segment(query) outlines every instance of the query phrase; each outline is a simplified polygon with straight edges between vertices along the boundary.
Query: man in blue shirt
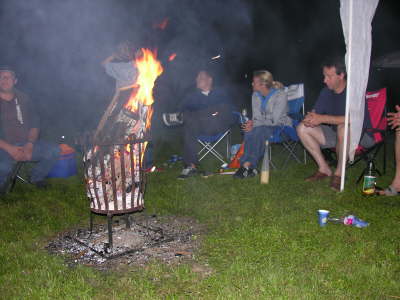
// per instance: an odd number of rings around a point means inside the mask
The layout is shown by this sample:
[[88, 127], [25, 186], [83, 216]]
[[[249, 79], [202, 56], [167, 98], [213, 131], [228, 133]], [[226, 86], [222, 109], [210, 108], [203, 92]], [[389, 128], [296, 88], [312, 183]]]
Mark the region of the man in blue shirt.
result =
[[234, 123], [234, 117], [232, 113], [233, 109], [233, 105], [230, 98], [224, 90], [213, 87], [213, 77], [209, 71], [201, 70], [196, 77], [196, 91], [188, 95], [182, 103], [180, 110], [183, 114], [184, 138], [184, 142], [183, 159], [185, 166], [178, 179], [184, 179], [198, 173], [197, 166], [198, 165], [197, 150], [198, 145], [197, 138], [202, 135], [209, 136], [216, 135], [225, 131]]
[[[322, 90], [312, 111], [308, 113], [303, 121], [297, 128], [298, 135], [304, 146], [315, 160], [318, 166], [318, 171], [304, 180], [308, 181], [318, 181], [326, 178], [331, 177], [330, 187], [335, 191], [339, 191], [340, 187], [342, 164], [342, 155], [344, 143], [344, 135], [347, 77], [345, 65], [343, 59], [339, 58], [335, 58], [323, 64], [323, 74], [326, 87]], [[336, 148], [336, 152], [338, 156], [338, 161], [336, 169], [333, 173], [321, 152], [321, 148]], [[360, 144], [367, 148], [371, 147], [374, 143], [373, 137], [368, 134], [364, 134], [361, 138]], [[367, 111], [365, 111], [364, 124], [364, 128], [368, 127], [369, 119]]]

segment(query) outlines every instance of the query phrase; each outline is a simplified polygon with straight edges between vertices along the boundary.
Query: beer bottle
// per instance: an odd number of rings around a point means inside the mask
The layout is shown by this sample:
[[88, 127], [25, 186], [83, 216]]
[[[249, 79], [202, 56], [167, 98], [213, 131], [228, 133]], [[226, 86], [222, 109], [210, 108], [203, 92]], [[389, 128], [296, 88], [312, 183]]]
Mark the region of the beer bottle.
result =
[[376, 176], [375, 175], [373, 164], [372, 162], [369, 162], [369, 165], [367, 170], [366, 171], [364, 176], [363, 187], [362, 191], [364, 195], [374, 195], [375, 193]]

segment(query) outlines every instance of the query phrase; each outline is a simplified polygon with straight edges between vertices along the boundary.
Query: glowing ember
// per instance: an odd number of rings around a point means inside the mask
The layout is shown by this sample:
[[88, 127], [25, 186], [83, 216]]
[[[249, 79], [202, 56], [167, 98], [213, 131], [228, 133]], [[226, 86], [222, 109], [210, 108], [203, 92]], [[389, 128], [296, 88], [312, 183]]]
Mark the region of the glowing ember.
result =
[[166, 28], [169, 22], [169, 18], [164, 18], [162, 22], [158, 24], [154, 24], [153, 27], [153, 28], [163, 30]]
[[168, 61], [172, 61], [176, 58], [177, 54], [175, 53], [173, 53], [169, 56]]

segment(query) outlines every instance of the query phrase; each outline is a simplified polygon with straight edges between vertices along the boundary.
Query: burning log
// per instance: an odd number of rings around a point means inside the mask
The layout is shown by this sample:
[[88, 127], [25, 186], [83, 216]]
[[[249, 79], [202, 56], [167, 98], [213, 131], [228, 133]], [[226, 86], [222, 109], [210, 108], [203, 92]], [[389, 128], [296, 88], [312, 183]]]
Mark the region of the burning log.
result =
[[103, 116], [96, 130], [94, 137], [94, 144], [109, 144], [118, 141], [122, 142], [129, 138], [130, 139], [134, 138], [137, 139], [145, 137], [146, 126], [149, 116], [151, 119], [151, 108], [140, 103], [136, 107], [134, 111], [126, 107], [126, 103], [136, 96], [138, 90], [138, 86], [126, 89], [121, 89], [117, 90], [109, 106]]

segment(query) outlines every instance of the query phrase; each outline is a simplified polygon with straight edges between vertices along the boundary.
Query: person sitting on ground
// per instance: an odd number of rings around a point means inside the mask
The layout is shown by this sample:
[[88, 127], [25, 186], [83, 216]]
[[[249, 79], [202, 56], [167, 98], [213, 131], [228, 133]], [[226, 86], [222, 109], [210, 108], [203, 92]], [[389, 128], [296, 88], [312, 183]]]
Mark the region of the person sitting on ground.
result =
[[252, 100], [252, 120], [247, 121], [243, 126], [244, 134], [244, 153], [240, 160], [241, 166], [232, 177], [241, 179], [255, 176], [257, 172], [256, 166], [263, 155], [265, 150], [265, 142], [273, 135], [274, 131], [280, 125], [291, 126], [292, 122], [291, 118], [287, 116], [288, 108], [288, 97], [281, 82], [274, 81], [272, 74], [266, 70], [254, 71], [252, 85], [253, 89]]
[[178, 179], [185, 179], [198, 173], [198, 163], [197, 150], [198, 144], [197, 140], [199, 136], [211, 136], [219, 134], [227, 130], [234, 124], [235, 120], [233, 113], [234, 106], [230, 98], [224, 89], [220, 88], [214, 88], [214, 77], [209, 70], [200, 70], [197, 75], [196, 80], [196, 84], [197, 90], [189, 94], [182, 103], [179, 110], [183, 116], [184, 143], [183, 156], [184, 167]]
[[395, 130], [395, 144], [394, 148], [395, 154], [395, 165], [396, 169], [395, 172], [395, 176], [393, 179], [391, 184], [385, 189], [381, 191], [378, 191], [378, 194], [388, 196], [396, 196], [400, 195], [400, 105], [395, 106], [396, 112], [392, 112], [388, 113], [388, 123], [391, 127], [391, 128]]
[[[322, 89], [312, 111], [307, 114], [302, 122], [297, 127], [297, 133], [303, 145], [314, 159], [318, 166], [318, 171], [304, 180], [312, 182], [321, 180], [332, 176], [330, 186], [333, 190], [338, 191], [340, 190], [342, 163], [342, 154], [344, 142], [344, 137], [346, 98], [347, 75], [344, 60], [338, 57], [335, 57], [322, 64], [324, 80], [326, 87]], [[333, 174], [321, 151], [321, 148], [335, 148], [338, 157], [336, 169]], [[369, 148], [374, 145], [374, 140], [370, 133], [365, 132], [361, 137], [360, 144], [365, 148]], [[370, 127], [370, 122], [367, 108], [365, 108], [364, 121], [363, 129]]]
[[39, 140], [39, 120], [34, 108], [34, 105], [26, 94], [15, 88], [17, 81], [15, 72], [10, 67], [4, 66], [0, 68], [0, 122], [2, 133], [0, 140], [0, 182], [1, 192], [5, 192], [7, 181], [11, 173], [16, 162], [31, 161], [38, 161], [32, 171], [30, 181], [38, 187], [43, 189], [47, 185], [45, 179], [52, 167], [58, 160], [60, 152], [58, 145]]

